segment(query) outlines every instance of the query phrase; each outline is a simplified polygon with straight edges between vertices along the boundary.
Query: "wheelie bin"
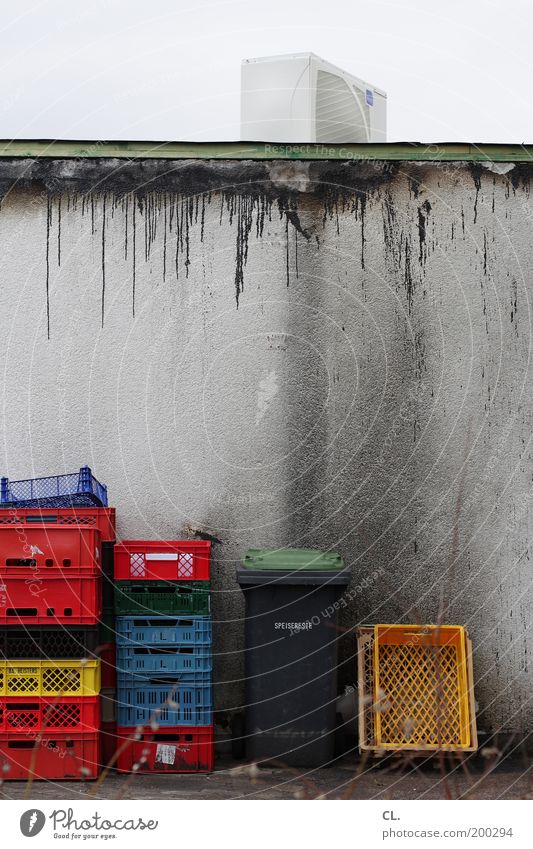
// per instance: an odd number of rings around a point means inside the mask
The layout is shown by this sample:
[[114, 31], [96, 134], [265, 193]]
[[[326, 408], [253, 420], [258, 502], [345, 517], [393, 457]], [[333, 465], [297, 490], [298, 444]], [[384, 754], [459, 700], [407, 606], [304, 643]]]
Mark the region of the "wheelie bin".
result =
[[333, 760], [336, 717], [337, 680], [337, 619], [338, 601], [349, 581], [349, 571], [338, 554], [313, 550], [285, 549], [281, 550], [249, 550], [237, 571], [237, 580], [245, 596], [245, 721], [246, 758], [258, 761], [276, 761], [281, 765], [316, 767], [325, 765]]

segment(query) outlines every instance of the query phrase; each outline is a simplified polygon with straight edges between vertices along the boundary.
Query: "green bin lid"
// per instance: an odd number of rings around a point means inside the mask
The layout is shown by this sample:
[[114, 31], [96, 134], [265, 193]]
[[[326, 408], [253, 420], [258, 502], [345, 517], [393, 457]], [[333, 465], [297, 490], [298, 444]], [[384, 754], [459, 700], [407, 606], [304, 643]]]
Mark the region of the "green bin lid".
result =
[[334, 552], [323, 552], [319, 550], [295, 549], [278, 549], [274, 550], [262, 549], [249, 549], [242, 559], [242, 566], [247, 569], [255, 570], [316, 571], [338, 571], [344, 569], [344, 563], [340, 555]]

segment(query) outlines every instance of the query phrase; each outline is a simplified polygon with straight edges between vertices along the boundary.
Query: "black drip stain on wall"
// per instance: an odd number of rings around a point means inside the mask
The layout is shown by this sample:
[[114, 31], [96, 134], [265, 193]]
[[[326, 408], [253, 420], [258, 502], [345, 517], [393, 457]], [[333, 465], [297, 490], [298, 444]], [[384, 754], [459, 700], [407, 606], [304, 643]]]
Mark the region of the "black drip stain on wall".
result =
[[432, 208], [428, 199], [418, 208], [418, 224], [419, 246], [419, 260], [421, 267], [425, 264], [427, 253], [426, 235], [427, 221]]
[[135, 319], [135, 305], [136, 283], [136, 212], [137, 204], [135, 196], [133, 199], [133, 206], [132, 213], [133, 217], [132, 242], [132, 315]]
[[49, 194], [47, 198], [46, 234], [46, 306], [47, 328], [47, 338], [50, 339], [50, 299], [49, 295], [50, 273], [50, 237], [52, 222], [52, 200]]
[[57, 217], [58, 221], [57, 230], [57, 263], [59, 268], [61, 265], [61, 196], [59, 195], [57, 203]]
[[474, 181], [475, 189], [475, 196], [473, 209], [474, 215], [474, 219], [473, 217], [474, 225], [477, 221], [478, 205], [479, 195], [481, 188], [481, 179], [482, 167], [476, 163], [475, 165], [472, 165], [471, 169], [472, 177]]
[[101, 242], [101, 262], [102, 280], [101, 303], [101, 325], [104, 326], [105, 306], [105, 297], [106, 275], [105, 261], [106, 235], [106, 195], [104, 194], [102, 202], [102, 219]]
[[[57, 261], [60, 266], [65, 217], [81, 204], [82, 216], [90, 215], [90, 231], [93, 237], [101, 224], [101, 322], [105, 322], [109, 256], [117, 257], [107, 244], [110, 217], [120, 210], [124, 224], [123, 260], [131, 262], [131, 292], [132, 314], [135, 318], [139, 239], [143, 240], [144, 263], [161, 262], [163, 282], [169, 280], [173, 250], [175, 280], [188, 279], [192, 261], [192, 237], [204, 243], [207, 209], [217, 203], [220, 224], [227, 220], [235, 232], [234, 295], [237, 310], [245, 287], [245, 276], [251, 237], [260, 240], [276, 209], [283, 226], [286, 282], [289, 286], [293, 272], [298, 277], [298, 253], [302, 242], [320, 238], [302, 228], [299, 211], [303, 193], [317, 213], [317, 221], [332, 221], [336, 233], [341, 234], [341, 216], [352, 215], [359, 229], [358, 267], [365, 272], [367, 263], [367, 216], [371, 205], [374, 214], [377, 203], [381, 206], [385, 259], [405, 294], [409, 316], [413, 313], [418, 270], [423, 281], [428, 254], [436, 249], [435, 236], [430, 237], [429, 221], [435, 234], [435, 220], [430, 200], [422, 200], [430, 179], [435, 180], [435, 164], [342, 162], [306, 162], [308, 180], [303, 189], [291, 187], [291, 180], [271, 177], [269, 162], [246, 161], [148, 160], [0, 160], [0, 198], [13, 187], [44, 186], [47, 193], [46, 282], [47, 333], [50, 337], [51, 229], [57, 227]], [[473, 218], [477, 224], [479, 207], [488, 182], [493, 199], [487, 209], [494, 208], [494, 186], [502, 181], [514, 192], [521, 184], [528, 193], [533, 165], [514, 166], [509, 175], [496, 177], [478, 163], [459, 165], [474, 181]], [[488, 238], [485, 231], [483, 246], [483, 276], [488, 276]], [[460, 221], [464, 240], [467, 236], [465, 224], [465, 204], [461, 204]], [[413, 204], [414, 220], [404, 215]], [[408, 192], [408, 202], [402, 199], [402, 191]], [[54, 221], [52, 202], [56, 200]], [[452, 240], [456, 238], [452, 221]]]
[[412, 314], [414, 286], [413, 285], [413, 279], [411, 265], [411, 245], [409, 239], [405, 236], [404, 263], [404, 282], [407, 296], [408, 310], [409, 315]]

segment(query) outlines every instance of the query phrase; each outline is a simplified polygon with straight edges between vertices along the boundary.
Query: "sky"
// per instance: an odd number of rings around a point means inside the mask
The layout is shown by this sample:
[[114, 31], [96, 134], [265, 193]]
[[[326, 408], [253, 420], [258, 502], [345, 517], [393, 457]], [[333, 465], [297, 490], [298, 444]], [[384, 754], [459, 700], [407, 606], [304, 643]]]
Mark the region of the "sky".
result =
[[0, 138], [130, 139], [135, 140], [238, 140], [240, 136], [240, 66], [242, 58], [310, 51], [388, 92], [388, 141], [533, 143], [532, 75], [533, 9], [529, 0], [460, 0], [366, 0], [210, 0], [17, 0], [16, 4], [0, 0]]

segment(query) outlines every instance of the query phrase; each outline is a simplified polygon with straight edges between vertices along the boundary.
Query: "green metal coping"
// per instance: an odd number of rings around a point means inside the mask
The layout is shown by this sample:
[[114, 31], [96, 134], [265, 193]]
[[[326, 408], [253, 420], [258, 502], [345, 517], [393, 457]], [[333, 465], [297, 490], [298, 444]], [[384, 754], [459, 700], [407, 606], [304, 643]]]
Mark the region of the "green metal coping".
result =
[[444, 143], [316, 144], [307, 143], [299, 144], [242, 142], [189, 142], [106, 141], [32, 140], [0, 140], [0, 158], [119, 158], [123, 159], [278, 160], [321, 160], [444, 161], [528, 162], [533, 160], [533, 145]]
[[344, 567], [344, 563], [339, 554], [332, 552], [322, 552], [318, 550], [298, 549], [281, 549], [277, 550], [259, 549], [250, 549], [244, 556], [241, 562], [243, 568], [252, 570], [285, 571], [341, 571]]

